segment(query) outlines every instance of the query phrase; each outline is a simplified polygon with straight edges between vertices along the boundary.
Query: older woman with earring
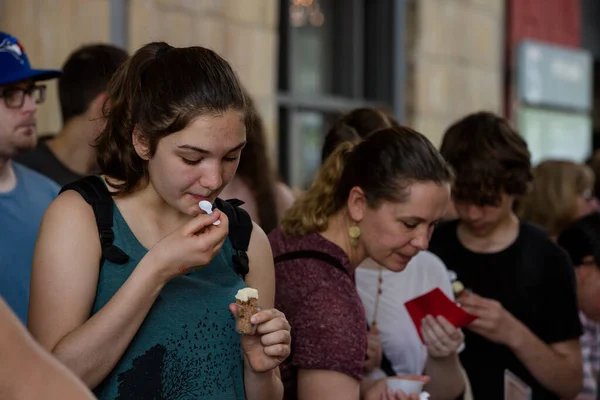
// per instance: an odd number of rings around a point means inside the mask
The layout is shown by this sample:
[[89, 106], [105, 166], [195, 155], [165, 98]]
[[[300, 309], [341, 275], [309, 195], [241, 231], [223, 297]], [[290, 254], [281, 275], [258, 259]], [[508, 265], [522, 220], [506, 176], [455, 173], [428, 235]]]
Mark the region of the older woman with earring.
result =
[[368, 257], [391, 271], [402, 271], [414, 256], [426, 248], [435, 225], [442, 217], [450, 200], [451, 170], [435, 148], [423, 135], [404, 127], [390, 127], [374, 132], [362, 141], [342, 143], [326, 160], [309, 190], [301, 196], [283, 218], [280, 229], [274, 230], [269, 237], [276, 263], [276, 306], [285, 313], [293, 328], [292, 355], [281, 365], [286, 399], [356, 400], [361, 399], [417, 399], [416, 395], [406, 396], [403, 392], [394, 393], [387, 391], [385, 379], [374, 380], [362, 379], [367, 346], [367, 323], [363, 307], [354, 283], [354, 270]]
[[[442, 316], [437, 317], [427, 316], [419, 323], [423, 339], [419, 335], [404, 304], [408, 301], [439, 287], [449, 298], [454, 298], [449, 271], [440, 259], [428, 251], [421, 251], [410, 261], [403, 273], [393, 273], [367, 257], [355, 270], [355, 283], [365, 309], [367, 321], [369, 326], [367, 356], [363, 370], [365, 377], [375, 379], [387, 376], [418, 376], [427, 375], [431, 380], [423, 387], [435, 400], [456, 400], [466, 389], [467, 383], [460, 364], [458, 353], [464, 341], [464, 335]], [[325, 138], [322, 150], [322, 160], [328, 159], [332, 152], [342, 143], [359, 141], [378, 129], [400, 126], [398, 122], [381, 110], [373, 108], [358, 108], [339, 118], [330, 128]], [[449, 219], [447, 208], [444, 219]]]

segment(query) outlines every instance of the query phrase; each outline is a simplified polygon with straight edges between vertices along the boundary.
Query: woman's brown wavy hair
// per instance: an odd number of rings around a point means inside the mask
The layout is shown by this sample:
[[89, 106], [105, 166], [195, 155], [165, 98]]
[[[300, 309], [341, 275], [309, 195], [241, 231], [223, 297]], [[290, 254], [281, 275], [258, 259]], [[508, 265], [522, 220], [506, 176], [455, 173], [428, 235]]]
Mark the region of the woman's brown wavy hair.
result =
[[231, 66], [222, 58], [211, 50], [201, 47], [174, 48], [163, 42], [155, 42], [143, 46], [128, 60], [124, 63], [111, 80], [108, 90], [108, 98], [105, 108], [106, 124], [96, 143], [97, 162], [102, 172], [107, 175], [110, 184], [116, 188], [116, 195], [129, 194], [148, 181], [147, 161], [141, 158], [135, 151], [132, 138], [134, 130], [147, 142], [151, 157], [155, 153], [159, 139], [168, 135], [183, 130], [198, 116], [208, 114], [220, 114], [232, 109], [246, 111], [246, 102], [242, 87]]
[[452, 183], [453, 175], [450, 167], [427, 138], [414, 130], [401, 126], [382, 129], [374, 132], [359, 142], [342, 142], [327, 159], [319, 171], [312, 185], [294, 204], [286, 213], [281, 223], [282, 231], [287, 235], [296, 235], [300, 236], [315, 232], [322, 232], [327, 229], [329, 218], [346, 206], [349, 194], [353, 187], [359, 187], [364, 191], [368, 205], [372, 208], [378, 207], [382, 201], [403, 202], [408, 195], [411, 184], [418, 182]]

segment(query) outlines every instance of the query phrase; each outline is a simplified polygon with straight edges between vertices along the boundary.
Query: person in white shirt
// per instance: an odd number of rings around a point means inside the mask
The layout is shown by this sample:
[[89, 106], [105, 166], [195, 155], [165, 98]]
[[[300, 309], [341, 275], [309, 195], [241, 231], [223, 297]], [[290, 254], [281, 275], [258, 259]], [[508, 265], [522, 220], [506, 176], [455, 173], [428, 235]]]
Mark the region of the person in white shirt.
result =
[[[403, 303], [439, 287], [449, 297], [453, 299], [449, 276], [445, 266], [438, 257], [428, 251], [421, 251], [409, 263], [405, 270], [399, 273], [384, 270], [372, 260], [368, 259], [357, 268], [355, 278], [358, 291], [365, 309], [368, 323], [372, 327], [375, 323], [383, 354], [389, 360], [394, 374], [399, 376], [426, 374], [431, 378], [425, 389], [436, 399], [454, 400], [465, 391], [465, 383], [457, 353], [463, 343], [463, 335], [446, 320], [434, 322], [423, 322], [423, 329], [436, 330], [448, 330], [446, 334], [440, 332], [440, 341], [446, 342], [442, 345], [431, 342], [428, 347], [421, 341], [416, 328]], [[382, 368], [376, 367], [368, 375], [372, 378], [378, 378], [386, 375]]]

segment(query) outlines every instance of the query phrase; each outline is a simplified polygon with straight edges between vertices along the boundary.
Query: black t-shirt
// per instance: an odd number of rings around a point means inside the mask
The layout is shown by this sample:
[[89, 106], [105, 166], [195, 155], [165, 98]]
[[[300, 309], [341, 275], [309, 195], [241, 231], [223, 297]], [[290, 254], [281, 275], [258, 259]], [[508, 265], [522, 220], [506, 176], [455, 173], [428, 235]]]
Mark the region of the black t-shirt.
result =
[[[582, 332], [578, 312], [573, 268], [566, 253], [550, 240], [540, 228], [525, 222], [521, 222], [519, 235], [513, 244], [498, 253], [475, 253], [464, 247], [457, 237], [458, 221], [452, 221], [437, 228], [432, 238], [429, 250], [441, 258], [449, 270], [454, 271], [466, 288], [481, 296], [499, 301], [508, 311], [523, 323], [544, 342], [550, 344], [579, 338]], [[469, 377], [475, 399], [503, 400], [504, 370], [508, 369], [531, 387], [533, 392], [533, 400], [559, 400], [559, 397], [546, 390], [529, 372], [508, 347], [494, 343], [465, 328], [465, 348], [460, 355], [461, 361]]]
[[45, 141], [52, 137], [50, 136], [39, 137], [37, 147], [25, 153], [15, 156], [14, 160], [44, 175], [58, 183], [61, 187], [69, 183], [84, 177], [71, 170], [60, 161], [49, 148]]

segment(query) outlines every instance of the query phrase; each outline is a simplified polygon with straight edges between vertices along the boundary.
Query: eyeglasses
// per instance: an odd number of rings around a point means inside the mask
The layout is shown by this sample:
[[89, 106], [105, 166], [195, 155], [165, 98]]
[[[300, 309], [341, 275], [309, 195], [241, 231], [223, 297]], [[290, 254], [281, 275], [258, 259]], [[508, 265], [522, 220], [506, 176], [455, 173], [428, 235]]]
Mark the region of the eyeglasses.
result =
[[25, 95], [32, 96], [36, 104], [44, 103], [45, 99], [46, 85], [33, 85], [25, 88], [19, 88], [17, 87], [5, 89], [0, 92], [0, 98], [3, 98], [5, 104], [7, 108], [14, 109], [18, 109], [22, 107], [25, 101]]

